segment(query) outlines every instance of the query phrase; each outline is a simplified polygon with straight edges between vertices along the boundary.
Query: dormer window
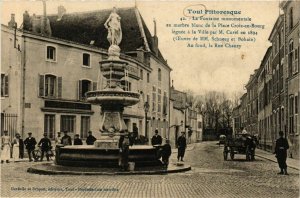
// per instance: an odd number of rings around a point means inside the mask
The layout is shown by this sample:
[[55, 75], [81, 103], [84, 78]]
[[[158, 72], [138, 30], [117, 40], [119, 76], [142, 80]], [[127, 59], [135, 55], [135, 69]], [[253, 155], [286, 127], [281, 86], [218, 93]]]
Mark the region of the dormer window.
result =
[[56, 61], [56, 48], [52, 46], [47, 46], [47, 48], [46, 52], [47, 50], [46, 54], [47, 60], [52, 61]]

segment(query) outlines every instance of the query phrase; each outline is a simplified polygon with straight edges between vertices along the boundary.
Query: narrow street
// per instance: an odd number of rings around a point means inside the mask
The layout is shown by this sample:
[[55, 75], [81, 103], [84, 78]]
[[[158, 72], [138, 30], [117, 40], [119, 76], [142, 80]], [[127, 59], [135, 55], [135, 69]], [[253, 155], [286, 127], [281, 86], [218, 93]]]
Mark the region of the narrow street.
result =
[[[222, 153], [223, 147], [219, 147], [215, 142], [205, 142], [196, 144], [192, 150], [186, 152], [185, 163], [191, 164], [193, 170], [183, 173], [163, 175], [141, 175], [107, 176], [81, 176], [59, 175], [38, 175], [25, 172], [30, 165], [30, 162], [24, 162], [5, 164], [1, 166], [1, 178], [5, 183], [2, 182], [1, 189], [1, 197], [63, 197], [67, 196], [86, 197], [273, 197], [299, 197], [299, 174], [297, 170], [289, 169], [289, 176], [281, 175], [277, 175], [278, 169], [277, 164], [273, 162], [259, 158], [252, 162], [245, 161], [245, 156], [236, 156], [236, 160], [232, 160], [224, 161]], [[172, 162], [175, 162], [177, 152], [172, 155]]]

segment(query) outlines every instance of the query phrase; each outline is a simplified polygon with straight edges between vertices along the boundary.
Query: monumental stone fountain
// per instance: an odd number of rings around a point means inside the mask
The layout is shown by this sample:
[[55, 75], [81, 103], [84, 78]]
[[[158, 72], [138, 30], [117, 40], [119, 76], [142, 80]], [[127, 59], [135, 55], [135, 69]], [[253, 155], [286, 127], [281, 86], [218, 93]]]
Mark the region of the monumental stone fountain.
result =
[[[96, 141], [94, 145], [66, 146], [56, 146], [56, 165], [73, 166], [91, 166], [110, 167], [118, 165], [119, 153], [118, 143], [120, 136], [126, 132], [127, 128], [123, 119], [123, 111], [125, 107], [131, 106], [137, 104], [140, 96], [139, 93], [131, 91], [125, 91], [122, 87], [122, 81], [126, 80], [125, 78], [127, 72], [132, 66], [129, 62], [120, 59], [120, 48], [118, 46], [122, 39], [122, 34], [120, 22], [121, 19], [114, 8], [104, 25], [108, 29], [108, 34], [107, 38], [110, 43], [110, 46], [108, 50], [108, 59], [100, 61], [100, 70], [106, 81], [106, 87], [102, 90], [91, 91], [86, 94], [88, 102], [101, 106], [101, 113], [102, 117], [99, 123], [99, 131], [101, 134], [101, 138]], [[135, 162], [136, 166], [161, 165], [157, 151], [159, 149], [151, 146], [144, 145], [142, 146], [134, 146], [130, 147], [129, 156], [129, 161]]]

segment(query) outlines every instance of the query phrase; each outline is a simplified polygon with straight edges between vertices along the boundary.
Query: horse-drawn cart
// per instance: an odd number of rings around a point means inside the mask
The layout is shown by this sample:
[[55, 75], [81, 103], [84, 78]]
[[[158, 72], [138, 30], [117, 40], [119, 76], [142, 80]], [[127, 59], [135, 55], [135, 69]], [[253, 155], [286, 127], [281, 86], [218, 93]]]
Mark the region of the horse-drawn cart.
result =
[[223, 150], [224, 160], [227, 160], [228, 158], [228, 153], [233, 161], [235, 155], [238, 154], [246, 155], [246, 159], [247, 161], [254, 160], [255, 150], [255, 143], [253, 139], [250, 135], [246, 134], [236, 134], [235, 137], [227, 138], [226, 139], [224, 146], [224, 152]]

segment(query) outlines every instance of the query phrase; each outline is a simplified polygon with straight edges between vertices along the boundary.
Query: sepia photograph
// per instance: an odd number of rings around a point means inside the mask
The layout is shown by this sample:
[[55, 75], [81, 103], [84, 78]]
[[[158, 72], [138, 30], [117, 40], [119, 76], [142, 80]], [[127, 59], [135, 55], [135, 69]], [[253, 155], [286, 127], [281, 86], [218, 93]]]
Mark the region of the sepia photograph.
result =
[[76, 197], [177, 198], [209, 198], [278, 197], [299, 198], [300, 174], [299, 146], [300, 121], [298, 117], [300, 106], [300, 81], [299, 77], [300, 61], [300, 0], [193, 0], [187, 1], [169, 0], [4, 0], [0, 2], [1, 14], [1, 152], [1, 197]]

